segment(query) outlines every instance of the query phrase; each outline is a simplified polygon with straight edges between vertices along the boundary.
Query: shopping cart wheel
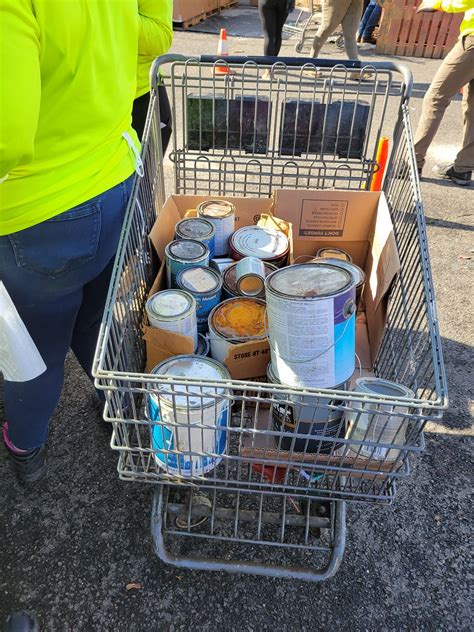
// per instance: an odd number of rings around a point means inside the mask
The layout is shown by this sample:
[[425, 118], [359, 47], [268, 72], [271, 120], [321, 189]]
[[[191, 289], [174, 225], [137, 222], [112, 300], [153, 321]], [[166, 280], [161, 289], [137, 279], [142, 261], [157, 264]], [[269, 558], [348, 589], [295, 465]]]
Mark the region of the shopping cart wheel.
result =
[[295, 52], [300, 53], [303, 51], [303, 47], [304, 45], [302, 41], [300, 41], [296, 43], [295, 48]]
[[181, 499], [180, 503], [182, 508], [179, 514], [175, 518], [175, 528], [182, 530], [187, 530], [195, 528], [201, 525], [207, 521], [209, 510], [213, 507], [210, 499], [204, 493], [199, 490], [190, 489], [180, 493]]
[[339, 35], [336, 40], [335, 43], [337, 48], [343, 50], [344, 48], [344, 39], [343, 35]]
[[[303, 515], [308, 515], [312, 517], [330, 518], [331, 514], [331, 505], [330, 501], [316, 500], [308, 500], [304, 499], [300, 501], [300, 508]], [[309, 531], [313, 537], [320, 539], [321, 535], [321, 528], [317, 527], [309, 527]]]

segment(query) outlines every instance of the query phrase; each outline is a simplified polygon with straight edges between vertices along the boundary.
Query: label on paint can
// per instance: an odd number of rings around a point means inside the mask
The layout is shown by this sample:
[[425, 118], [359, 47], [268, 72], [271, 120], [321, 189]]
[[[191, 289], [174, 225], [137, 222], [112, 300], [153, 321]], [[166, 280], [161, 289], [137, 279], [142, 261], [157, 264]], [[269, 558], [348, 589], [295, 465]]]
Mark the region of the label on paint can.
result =
[[342, 269], [328, 264], [302, 264], [288, 267], [273, 273], [265, 281], [269, 334], [273, 369], [280, 383], [298, 387], [331, 388], [348, 380], [355, 369], [355, 284], [349, 273]]
[[220, 302], [222, 281], [218, 273], [209, 267], [192, 267], [183, 269], [179, 273], [176, 280], [178, 287], [192, 294], [196, 301], [197, 305], [197, 319], [199, 332], [207, 332], [208, 328], [208, 316], [212, 309]]
[[229, 239], [234, 230], [235, 218], [235, 208], [233, 204], [224, 200], [209, 200], [200, 204], [197, 209], [198, 216], [203, 218], [212, 223], [215, 229], [214, 244], [214, 253], [217, 257], [228, 254], [229, 250]]

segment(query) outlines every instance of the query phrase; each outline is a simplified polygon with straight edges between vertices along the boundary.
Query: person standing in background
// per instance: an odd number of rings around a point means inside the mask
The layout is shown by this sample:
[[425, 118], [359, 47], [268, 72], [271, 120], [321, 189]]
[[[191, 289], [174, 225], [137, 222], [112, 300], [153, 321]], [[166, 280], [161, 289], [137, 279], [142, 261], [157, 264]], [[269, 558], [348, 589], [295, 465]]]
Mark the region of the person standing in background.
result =
[[264, 33], [264, 56], [278, 56], [280, 51], [282, 42], [282, 31], [289, 14], [294, 8], [295, 4], [295, 0], [258, 0], [258, 5]]
[[438, 130], [446, 108], [463, 87], [463, 137], [462, 148], [457, 155], [453, 164], [448, 167], [435, 166], [434, 171], [439, 175], [446, 178], [459, 185], [470, 185], [474, 166], [474, 0], [424, 0], [417, 10], [421, 12], [439, 10], [450, 13], [466, 12], [460, 28], [460, 38], [442, 62], [423, 100], [422, 112], [414, 138], [415, 151], [418, 170], [421, 175], [428, 149]]
[[[143, 135], [150, 99], [150, 68], [153, 61], [156, 57], [165, 54], [171, 46], [173, 38], [172, 16], [173, 10], [173, 0], [140, 0], [140, 35], [142, 39], [142, 46], [138, 56], [137, 79], [137, 92], [132, 111], [132, 125], [141, 140]], [[165, 153], [171, 136], [171, 111], [165, 85], [158, 86], [157, 94], [159, 102], [160, 116], [162, 125], [161, 130], [163, 153]]]
[[311, 52], [311, 56], [315, 58], [319, 57], [320, 51], [327, 40], [341, 23], [342, 26], [345, 50], [349, 60], [358, 60], [358, 51], [356, 38], [359, 24], [361, 20], [363, 5], [363, 0], [322, 0], [322, 22], [314, 38]]
[[137, 87], [137, 55], [150, 53], [146, 39], [147, 25], [139, 12], [145, 0], [83, 0], [74, 3], [61, 0], [0, 0], [0, 67], [2, 82], [0, 93], [0, 276], [48, 369], [37, 378], [26, 382], [4, 381], [5, 423], [3, 427], [3, 439], [20, 481], [34, 482], [46, 475], [46, 449], [49, 421], [57, 405], [63, 385], [65, 358], [70, 346], [90, 379], [95, 348], [134, 172], [143, 174], [139, 141], [131, 125], [131, 113]]
[[373, 36], [374, 31], [379, 22], [382, 12], [382, 7], [380, 6], [384, 0], [371, 0], [365, 10], [362, 19], [360, 23], [357, 35], [357, 43], [365, 45], [365, 48], [374, 48], [377, 43]]

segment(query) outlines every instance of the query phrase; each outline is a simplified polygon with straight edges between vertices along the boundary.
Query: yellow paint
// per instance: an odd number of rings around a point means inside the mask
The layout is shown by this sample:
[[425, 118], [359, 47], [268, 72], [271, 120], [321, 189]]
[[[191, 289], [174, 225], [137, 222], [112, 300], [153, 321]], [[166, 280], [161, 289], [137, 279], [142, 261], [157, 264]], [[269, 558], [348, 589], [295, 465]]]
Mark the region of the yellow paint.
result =
[[213, 325], [217, 332], [226, 337], [231, 338], [238, 338], [248, 336], [263, 336], [265, 333], [265, 305], [254, 300], [245, 298], [240, 299], [232, 299], [223, 303], [216, 309], [213, 319]]

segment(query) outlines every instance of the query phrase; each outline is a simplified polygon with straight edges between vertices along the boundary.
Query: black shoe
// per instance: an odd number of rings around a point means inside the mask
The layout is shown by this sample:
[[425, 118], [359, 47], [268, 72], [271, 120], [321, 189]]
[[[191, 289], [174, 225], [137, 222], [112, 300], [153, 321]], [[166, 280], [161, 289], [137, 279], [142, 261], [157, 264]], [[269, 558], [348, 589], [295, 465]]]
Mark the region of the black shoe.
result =
[[438, 166], [433, 167], [433, 172], [442, 177], [451, 179], [450, 180], [454, 183], [461, 186], [469, 186], [471, 183], [472, 171], [461, 173], [456, 171], [453, 166], [446, 167], [442, 167], [437, 165]]
[[12, 614], [8, 617], [3, 628], [3, 632], [39, 632], [39, 624], [35, 615], [25, 611], [21, 611]]
[[47, 469], [46, 450], [46, 446], [42, 446], [30, 452], [23, 454], [18, 454], [14, 453], [9, 450], [14, 466], [15, 472], [20, 482], [27, 483], [38, 482], [46, 476]]

